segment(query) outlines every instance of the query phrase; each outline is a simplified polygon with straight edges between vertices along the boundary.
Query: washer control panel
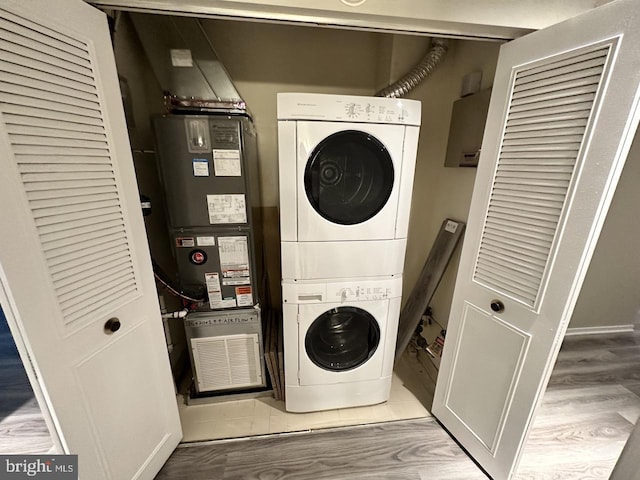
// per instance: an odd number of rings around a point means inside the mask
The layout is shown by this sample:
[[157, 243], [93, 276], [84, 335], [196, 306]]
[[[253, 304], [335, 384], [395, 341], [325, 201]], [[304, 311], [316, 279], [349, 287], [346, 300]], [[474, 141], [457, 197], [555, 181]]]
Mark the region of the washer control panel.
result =
[[402, 277], [379, 280], [369, 280], [357, 279], [338, 282], [324, 283], [309, 281], [282, 281], [284, 303], [306, 304], [311, 303], [345, 303], [350, 302], [384, 300], [401, 297], [402, 291]]

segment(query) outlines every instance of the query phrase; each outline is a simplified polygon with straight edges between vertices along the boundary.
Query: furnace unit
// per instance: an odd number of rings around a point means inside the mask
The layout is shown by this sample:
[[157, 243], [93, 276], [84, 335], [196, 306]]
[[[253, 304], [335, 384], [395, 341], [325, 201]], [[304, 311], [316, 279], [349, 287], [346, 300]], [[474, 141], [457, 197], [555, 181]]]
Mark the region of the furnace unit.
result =
[[262, 260], [258, 173], [255, 129], [249, 115], [207, 114], [173, 114], [153, 118], [161, 180], [165, 190], [170, 235], [177, 264], [178, 277], [181, 288], [194, 292], [206, 293], [208, 301], [204, 308], [213, 310], [251, 307], [259, 303], [259, 288], [262, 276]]

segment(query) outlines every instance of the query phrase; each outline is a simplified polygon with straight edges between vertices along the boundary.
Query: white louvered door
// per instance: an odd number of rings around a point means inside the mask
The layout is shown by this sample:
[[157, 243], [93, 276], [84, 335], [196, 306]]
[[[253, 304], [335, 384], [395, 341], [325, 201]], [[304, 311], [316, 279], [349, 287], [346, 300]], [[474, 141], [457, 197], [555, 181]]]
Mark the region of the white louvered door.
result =
[[[80, 479], [104, 480], [153, 479], [182, 436], [136, 184], [108, 28], [105, 15], [80, 0], [55, 1], [3, 1], [0, 8], [0, 221], [1, 302], [15, 333], [18, 329], [25, 343], [64, 452], [79, 455]], [[121, 328], [113, 332], [104, 328], [107, 321], [117, 317]]]
[[485, 470], [496, 480], [511, 478], [539, 402], [543, 394], [628, 151], [638, 123], [638, 96], [640, 81], [640, 11], [637, 0], [622, 0], [504, 45], [500, 53], [482, 149], [432, 412]]

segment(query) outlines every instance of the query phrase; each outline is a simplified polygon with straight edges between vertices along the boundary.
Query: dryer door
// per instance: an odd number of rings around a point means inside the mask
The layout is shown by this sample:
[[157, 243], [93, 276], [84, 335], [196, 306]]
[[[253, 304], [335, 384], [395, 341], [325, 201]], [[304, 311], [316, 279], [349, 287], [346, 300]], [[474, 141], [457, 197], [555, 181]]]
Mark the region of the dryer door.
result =
[[381, 377], [385, 350], [384, 343], [387, 338], [387, 330], [388, 300], [380, 301], [357, 302], [353, 304], [319, 304], [299, 306], [299, 344], [300, 348], [299, 369], [300, 385], [328, 384], [376, 379]]
[[401, 182], [402, 161], [405, 127], [396, 125], [352, 124], [325, 122], [298, 122], [297, 182], [298, 200], [298, 241], [310, 241], [394, 239], [397, 219], [399, 191]]
[[330, 222], [342, 225], [354, 225], [362, 223], [372, 218], [385, 206], [392, 192], [394, 181], [394, 165], [388, 150], [374, 135], [358, 130], [345, 130], [330, 135], [317, 145], [308, 159], [304, 174], [304, 186], [307, 199], [318, 214]]

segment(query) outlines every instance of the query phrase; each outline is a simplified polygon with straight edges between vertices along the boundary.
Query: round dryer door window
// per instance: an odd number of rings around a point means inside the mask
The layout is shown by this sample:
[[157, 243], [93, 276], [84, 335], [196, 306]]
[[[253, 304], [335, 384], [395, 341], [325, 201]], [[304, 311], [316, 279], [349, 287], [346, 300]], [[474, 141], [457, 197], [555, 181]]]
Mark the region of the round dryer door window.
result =
[[313, 151], [307, 162], [304, 178], [306, 195], [313, 208], [324, 218], [336, 224], [351, 225], [361, 223], [375, 216], [385, 205], [391, 194], [394, 181], [394, 169], [391, 157], [385, 146], [378, 139], [362, 131], [348, 130], [333, 134], [324, 139]]
[[305, 342], [306, 353], [311, 361], [322, 369], [333, 371], [343, 371], [355, 368], [365, 363], [375, 353], [380, 341], [380, 330], [377, 322], [373, 316], [364, 310], [354, 307], [338, 307], [325, 312], [313, 322], [306, 333]]

